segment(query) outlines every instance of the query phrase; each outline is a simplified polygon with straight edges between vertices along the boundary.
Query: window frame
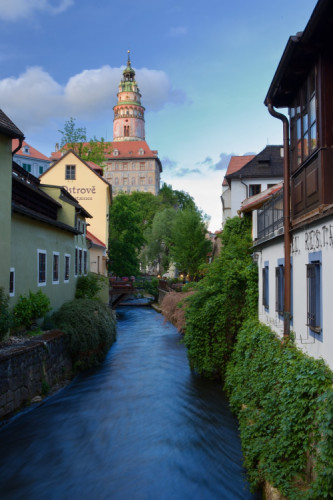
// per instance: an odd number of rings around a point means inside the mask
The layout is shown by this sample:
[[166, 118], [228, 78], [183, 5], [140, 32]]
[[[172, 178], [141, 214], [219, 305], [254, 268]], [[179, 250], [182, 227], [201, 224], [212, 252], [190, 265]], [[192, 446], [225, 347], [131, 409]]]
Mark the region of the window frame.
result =
[[[11, 267], [10, 269], [9, 286], [9, 295], [10, 297], [14, 297], [15, 295], [15, 268]], [[13, 276], [13, 279], [10, 278]]]
[[[251, 197], [261, 193], [261, 184], [249, 184], [249, 197]], [[251, 192], [254, 191], [256, 192]]]
[[[47, 250], [37, 249], [37, 285], [40, 286], [46, 286], [47, 284]], [[41, 263], [40, 258], [41, 254], [45, 256], [44, 265], [45, 268], [44, 269], [45, 279], [43, 280], [40, 279], [41, 275], [41, 271], [40, 266]]]
[[285, 281], [285, 269], [284, 264], [278, 263], [278, 264], [275, 269], [275, 277], [276, 281], [275, 285], [276, 289], [275, 302], [275, 309], [279, 316], [282, 317], [284, 316], [285, 306], [284, 294], [285, 290], [284, 291], [285, 285], [284, 287]]
[[269, 263], [265, 261], [263, 269], [262, 270], [262, 304], [267, 312], [269, 309]]
[[65, 166], [65, 180], [76, 180], [76, 165], [70, 164], [69, 164]]
[[304, 162], [308, 158], [318, 149], [319, 145], [318, 125], [317, 72], [316, 66], [314, 66], [305, 79], [302, 86], [299, 90], [292, 105], [289, 109], [290, 133], [290, 143], [292, 172], [295, 172]]
[[[58, 252], [53, 252], [52, 257], [52, 284], [59, 284], [60, 274], [60, 253]], [[56, 271], [56, 277], [55, 274], [55, 262], [57, 262]]]
[[[71, 255], [69, 254], [64, 254], [64, 283], [68, 283], [70, 280], [70, 267]], [[68, 277], [66, 277], [67, 275], [67, 260], [68, 262]]]
[[306, 265], [307, 298], [307, 310], [306, 325], [309, 329], [309, 333], [322, 334], [322, 269], [321, 252], [315, 252], [309, 255], [309, 261]]

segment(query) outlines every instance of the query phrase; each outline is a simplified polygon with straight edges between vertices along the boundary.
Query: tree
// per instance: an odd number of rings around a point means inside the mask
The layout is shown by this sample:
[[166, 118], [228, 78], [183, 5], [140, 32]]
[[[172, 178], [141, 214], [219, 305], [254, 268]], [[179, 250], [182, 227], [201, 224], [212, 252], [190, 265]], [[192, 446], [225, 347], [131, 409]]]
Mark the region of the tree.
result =
[[183, 210], [179, 210], [173, 222], [172, 233], [173, 246], [171, 248], [171, 255], [179, 270], [186, 274], [188, 274], [193, 278], [198, 272], [200, 265], [204, 263], [212, 247], [211, 241], [206, 238], [207, 230], [200, 211], [189, 208]]
[[173, 190], [171, 185], [164, 183], [158, 194], [158, 198], [161, 204], [165, 208], [172, 207], [176, 209], [192, 208], [195, 209], [196, 207], [195, 203], [192, 197], [188, 193], [181, 191]]
[[105, 142], [103, 137], [97, 140], [96, 136], [88, 141], [85, 127], [76, 127], [75, 118], [71, 117], [66, 123], [65, 121], [64, 130], [58, 130], [62, 135], [60, 146], [62, 150], [67, 150], [72, 149], [81, 158], [86, 161], [92, 161], [98, 165], [103, 166], [105, 162], [105, 153], [111, 151], [111, 145]]
[[139, 205], [130, 198], [127, 194], [118, 194], [110, 208], [110, 213], [109, 220], [110, 226], [109, 249], [109, 270], [119, 276], [135, 275], [139, 273], [139, 253], [145, 241], [140, 223], [141, 222], [139, 209]]
[[161, 273], [165, 272], [169, 269], [170, 261], [170, 255], [171, 247], [173, 244], [173, 238], [172, 233], [174, 220], [177, 213], [174, 208], [167, 208], [156, 213], [153, 220], [151, 227], [148, 227], [144, 234], [147, 243], [144, 250], [142, 257], [145, 258], [146, 263], [153, 263], [158, 266]]

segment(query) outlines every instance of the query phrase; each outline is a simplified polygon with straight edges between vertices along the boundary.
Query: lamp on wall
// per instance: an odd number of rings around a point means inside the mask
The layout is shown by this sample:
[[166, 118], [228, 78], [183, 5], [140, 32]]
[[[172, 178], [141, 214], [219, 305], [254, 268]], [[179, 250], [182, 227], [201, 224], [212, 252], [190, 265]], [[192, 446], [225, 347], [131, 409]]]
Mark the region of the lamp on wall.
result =
[[252, 259], [254, 263], [258, 263], [260, 257], [262, 252], [260, 251], [255, 251], [257, 252], [253, 252], [252, 256], [251, 254], [252, 258]]

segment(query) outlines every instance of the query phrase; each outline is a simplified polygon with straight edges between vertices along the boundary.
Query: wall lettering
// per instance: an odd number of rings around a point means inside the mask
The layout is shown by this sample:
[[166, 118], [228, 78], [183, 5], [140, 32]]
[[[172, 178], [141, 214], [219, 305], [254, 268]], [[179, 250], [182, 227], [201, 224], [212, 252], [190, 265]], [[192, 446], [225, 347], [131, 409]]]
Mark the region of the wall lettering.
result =
[[[80, 194], [96, 194], [96, 188], [95, 186], [87, 187], [73, 187], [63, 186], [69, 193], [73, 195], [75, 194], [79, 195]], [[87, 199], [91, 199], [93, 198], [89, 198]]]
[[321, 229], [312, 230], [304, 232], [305, 238], [305, 251], [312, 251], [328, 246], [333, 247], [333, 225], [331, 224], [328, 226], [324, 225]]

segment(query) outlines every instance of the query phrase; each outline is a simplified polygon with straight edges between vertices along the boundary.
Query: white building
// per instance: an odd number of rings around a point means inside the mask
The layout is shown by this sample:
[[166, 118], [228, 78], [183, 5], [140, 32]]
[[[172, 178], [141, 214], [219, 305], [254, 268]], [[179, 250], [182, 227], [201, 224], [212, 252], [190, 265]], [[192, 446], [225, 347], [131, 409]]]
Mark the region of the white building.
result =
[[31, 146], [24, 140], [20, 147], [18, 139], [13, 139], [12, 144], [12, 150], [14, 154], [13, 160], [25, 170], [30, 173], [36, 177], [38, 177], [46, 171], [49, 167], [51, 162], [49, 158]]
[[246, 156], [232, 156], [222, 185], [222, 194], [221, 198], [222, 204], [222, 228], [227, 218], [236, 216], [240, 209], [243, 201], [251, 196], [256, 195], [278, 183], [282, 180], [283, 172], [283, 150], [282, 146], [266, 146], [259, 154]]

